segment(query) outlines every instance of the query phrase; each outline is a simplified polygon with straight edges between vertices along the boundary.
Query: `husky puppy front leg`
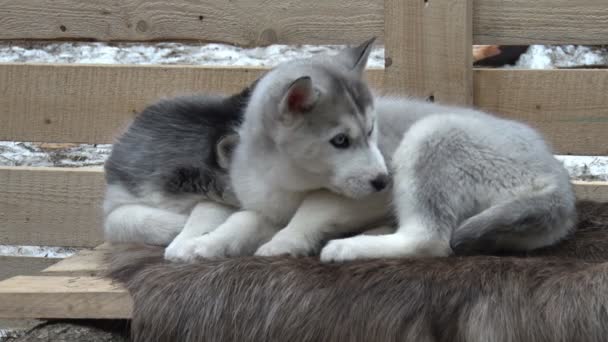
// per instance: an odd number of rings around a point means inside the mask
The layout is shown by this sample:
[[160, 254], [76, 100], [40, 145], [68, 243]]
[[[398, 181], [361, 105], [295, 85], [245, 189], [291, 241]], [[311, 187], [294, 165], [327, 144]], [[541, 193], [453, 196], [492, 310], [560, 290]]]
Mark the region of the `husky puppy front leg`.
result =
[[308, 194], [287, 226], [281, 230], [268, 242], [259, 248], [256, 253], [257, 256], [272, 256], [286, 254], [293, 256], [302, 256], [317, 253], [323, 242], [342, 234], [351, 232], [358, 227], [364, 227], [379, 223], [379, 221], [389, 216], [390, 208], [390, 194], [386, 191], [371, 195], [363, 200], [355, 200], [326, 191], [321, 190]]
[[197, 204], [192, 211], [182, 231], [169, 245], [165, 251], [165, 259], [173, 261], [193, 261], [195, 258], [196, 238], [208, 233], [219, 227], [223, 223], [237, 210], [234, 207], [210, 201], [206, 201]]
[[232, 257], [249, 255], [253, 254], [260, 245], [267, 241], [275, 234], [278, 229], [267, 220], [254, 211], [244, 210], [233, 214], [222, 224], [216, 229], [205, 235], [190, 240], [193, 247], [193, 254], [198, 257], [203, 258]]

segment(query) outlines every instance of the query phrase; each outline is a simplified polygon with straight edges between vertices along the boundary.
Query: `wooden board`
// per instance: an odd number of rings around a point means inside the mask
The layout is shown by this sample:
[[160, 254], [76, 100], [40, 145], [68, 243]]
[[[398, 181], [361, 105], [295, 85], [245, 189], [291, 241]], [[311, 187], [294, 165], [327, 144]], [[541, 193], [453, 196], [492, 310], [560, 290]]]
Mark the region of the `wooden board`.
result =
[[[57, 0], [51, 2], [43, 0], [0, 0], [0, 39], [50, 39], [124, 41], [188, 40], [222, 42], [245, 46], [273, 44], [321, 44], [356, 43], [374, 35], [382, 39], [384, 31], [384, 13], [394, 18], [396, 14], [391, 4], [387, 4], [385, 12], [383, 0], [311, 0], [307, 1], [287, 0], [279, 1], [245, 0], [222, 2], [206, 0], [196, 2], [180, 0], [170, 2], [158, 0], [147, 1], [137, 0], [116, 1], [106, 0], [91, 1]], [[555, 44], [608, 44], [608, 8], [604, 0], [474, 0], [472, 22], [475, 44], [527, 45], [536, 43]], [[421, 4], [433, 5], [434, 0], [419, 0]]]
[[[93, 247], [103, 242], [101, 204], [104, 186], [103, 174], [100, 168], [67, 169], [59, 168], [0, 167], [0, 244], [46, 245], [59, 246]], [[608, 201], [608, 182], [575, 182], [577, 194], [588, 200]]]
[[245, 46], [273, 44], [329, 44], [361, 42], [374, 35], [382, 37], [383, 27], [383, 8], [381, 0], [310, 0], [306, 1], [292, 0], [271, 1], [257, 0], [221, 1], [205, 0], [196, 1], [180, 0], [125, 0], [121, 1], [105, 0], [88, 1], [70, 0], [27, 0], [0, 0], [0, 39], [65, 39], [114, 41], [185, 40], [220, 42]]
[[573, 183], [577, 199], [582, 200], [588, 200], [600, 202], [608, 202], [608, 182], [596, 181], [592, 182], [574, 181]]
[[442, 103], [466, 105], [472, 103], [472, 79], [471, 75], [472, 55], [472, 7], [471, 0], [418, 0], [414, 1], [394, 0], [385, 0], [385, 37], [386, 55], [385, 91], [390, 94], [410, 95], [427, 98]]
[[97, 249], [83, 250], [72, 256], [64, 259], [46, 268], [42, 272], [46, 275], [69, 275], [73, 276], [77, 275], [86, 276], [93, 276], [98, 275], [99, 272], [106, 269], [105, 260], [106, 256], [112, 251], [109, 249], [101, 248]]
[[0, 281], [18, 275], [33, 275], [60, 261], [62, 259], [56, 258], [30, 257], [4, 256], [0, 256]]
[[0, 244], [64, 246], [87, 247], [96, 246], [103, 242], [101, 222], [101, 204], [104, 188], [104, 179], [100, 168], [80, 168], [76, 169], [58, 168], [0, 167]]
[[556, 151], [560, 154], [587, 155], [608, 155], [608, 70], [507, 70], [481, 69], [474, 71], [474, 104], [482, 109], [508, 117], [524, 121], [538, 128], [551, 143]]
[[72, 319], [85, 318], [95, 319], [110, 318], [129, 318], [132, 310], [132, 301], [127, 291], [109, 280], [95, 277], [67, 277], [55, 276], [51, 277], [37, 276], [18, 276], [0, 282], [0, 318], [11, 318], [15, 319], [28, 318], [68, 318]]
[[[266, 69], [135, 66], [24, 65], [0, 64], [0, 85], [5, 85], [0, 100], [0, 140], [97, 143], [110, 142], [139, 110], [159, 98], [196, 92], [235, 92], [258, 77]], [[500, 70], [482, 69], [474, 71], [475, 104], [483, 109], [528, 122], [540, 129], [560, 154], [608, 155], [607, 131], [608, 125], [608, 70]], [[409, 78], [424, 77], [424, 70], [406, 71], [403, 79], [387, 78], [392, 87], [406, 87], [419, 94], [434, 94], [437, 101], [460, 96], [455, 93], [432, 90], [437, 82], [442, 83], [439, 78], [425, 82], [400, 82]], [[383, 70], [373, 69], [367, 73], [371, 83], [375, 89], [382, 89]], [[392, 66], [387, 69], [390, 75], [397, 71]]]
[[608, 8], [606, 0], [474, 0], [474, 7], [473, 23], [474, 31], [474, 44], [483, 44], [522, 45], [537, 44], [580, 44], [595, 45], [608, 44]]
[[[60, 142], [102, 143], [112, 142], [114, 137], [139, 111], [160, 98], [199, 92], [216, 93], [236, 93], [259, 77], [267, 69], [257, 68], [208, 68], [189, 66], [178, 66], [62, 65], [0, 64], [0, 140]], [[368, 71], [368, 78], [374, 87], [381, 88], [383, 72], [377, 69]]]

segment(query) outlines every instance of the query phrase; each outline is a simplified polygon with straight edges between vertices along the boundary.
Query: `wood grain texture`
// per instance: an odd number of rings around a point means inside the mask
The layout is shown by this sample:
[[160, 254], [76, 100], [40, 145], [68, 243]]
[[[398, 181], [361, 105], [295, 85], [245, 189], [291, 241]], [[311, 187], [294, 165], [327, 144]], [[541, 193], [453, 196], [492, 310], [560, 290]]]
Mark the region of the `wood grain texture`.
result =
[[107, 255], [112, 251], [109, 249], [102, 248], [100, 249], [82, 250], [74, 255], [59, 261], [56, 263], [46, 268], [42, 271], [44, 275], [78, 275], [93, 276], [98, 274], [102, 270], [106, 269], [105, 261]]
[[473, 23], [474, 31], [474, 44], [481, 44], [521, 45], [540, 44], [582, 44], [595, 45], [608, 44], [608, 4], [605, 0], [474, 0], [474, 7]]
[[0, 167], [0, 244], [93, 247], [103, 242], [101, 208], [104, 186], [103, 174], [100, 168], [81, 168], [77, 169], [55, 168]]
[[349, 44], [363, 41], [374, 35], [381, 38], [383, 34], [383, 8], [381, 0], [311, 0], [307, 1], [291, 0], [272, 1], [256, 0], [223, 1], [203, 0], [199, 1], [177, 0], [170, 1], [156, 0], [125, 0], [121, 1], [105, 0], [90, 1], [68, 0], [27, 0], [0, 0], [0, 39], [65, 39], [113, 41], [189, 40], [226, 43], [244, 46], [254, 46], [272, 44]]
[[385, 32], [386, 60], [385, 87], [387, 93], [430, 98], [442, 103], [466, 105], [472, 103], [472, 78], [471, 74], [472, 58], [472, 9], [471, 0], [385, 0]]
[[18, 275], [34, 275], [54, 264], [62, 260], [58, 258], [28, 257], [6, 256], [0, 256], [0, 281]]
[[[159, 98], [200, 92], [213, 93], [236, 93], [251, 83], [268, 69], [258, 68], [223, 68], [184, 66], [60, 65], [0, 64], [0, 140], [58, 142], [98, 143], [111, 142], [121, 128], [125, 128], [135, 114]], [[368, 70], [368, 78], [374, 88], [381, 88], [383, 80], [383, 71], [379, 69]]]
[[112, 318], [129, 318], [132, 310], [132, 301], [127, 291], [123, 288], [106, 279], [94, 277], [30, 276], [18, 276], [0, 282], [0, 318], [68, 318], [72, 319], [85, 318], [93, 319]]
[[507, 70], [481, 69], [474, 71], [474, 104], [479, 108], [511, 118], [524, 121], [539, 129], [559, 154], [588, 155], [608, 155], [608, 70]]
[[[63, 168], [41, 168], [5, 167], [0, 169], [0, 244], [12, 244], [93, 247], [103, 242], [101, 205], [104, 186], [103, 174], [100, 168], [67, 169]], [[608, 202], [608, 182], [575, 182], [575, 188], [578, 195], [584, 199]], [[67, 259], [57, 265], [58, 268], [67, 267], [82, 267], [78, 270], [89, 271], [87, 264], [97, 262], [98, 255], [92, 252], [85, 253], [91, 253], [89, 260]], [[102, 251], [108, 250], [105, 244], [95, 248]], [[69, 273], [70, 269], [60, 269]]]
[[588, 200], [600, 202], [608, 202], [608, 182], [596, 181], [592, 182], [578, 181], [574, 181], [574, 190], [576, 194], [577, 199], [582, 200]]

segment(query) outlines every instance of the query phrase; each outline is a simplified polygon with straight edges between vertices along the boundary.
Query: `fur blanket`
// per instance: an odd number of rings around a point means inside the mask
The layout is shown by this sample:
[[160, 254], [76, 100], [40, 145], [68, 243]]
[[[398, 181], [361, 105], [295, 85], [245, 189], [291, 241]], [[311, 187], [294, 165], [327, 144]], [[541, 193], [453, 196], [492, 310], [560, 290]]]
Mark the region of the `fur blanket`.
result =
[[442, 258], [364, 261], [341, 264], [321, 264], [317, 258], [263, 258], [251, 257], [217, 260], [204, 260], [195, 264], [179, 264], [164, 262], [161, 249], [141, 246], [121, 247], [111, 256], [109, 276], [127, 286], [134, 300], [132, 335], [134, 341], [603, 341], [608, 338], [608, 204], [581, 202], [579, 206], [580, 224], [574, 236], [558, 245], [523, 255], [452, 257]]

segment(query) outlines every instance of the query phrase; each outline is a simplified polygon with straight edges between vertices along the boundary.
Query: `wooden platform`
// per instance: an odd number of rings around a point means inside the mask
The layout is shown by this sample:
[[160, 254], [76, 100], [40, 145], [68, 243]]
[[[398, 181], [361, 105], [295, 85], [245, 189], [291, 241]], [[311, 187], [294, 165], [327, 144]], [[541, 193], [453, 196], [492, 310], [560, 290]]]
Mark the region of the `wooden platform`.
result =
[[108, 251], [108, 245], [102, 245], [94, 249], [82, 251], [47, 268], [35, 276], [17, 276], [0, 282], [0, 318], [20, 319], [41, 318], [47, 319], [54, 318], [68, 318], [72, 319], [91, 318], [129, 318], [132, 310], [132, 301], [127, 291], [119, 285], [98, 276], [99, 272], [105, 268], [103, 262], [104, 256]]

